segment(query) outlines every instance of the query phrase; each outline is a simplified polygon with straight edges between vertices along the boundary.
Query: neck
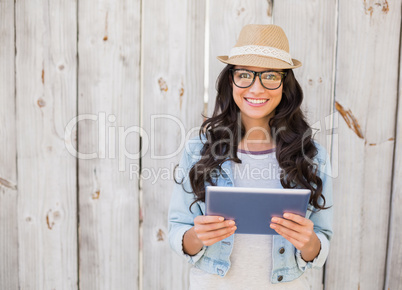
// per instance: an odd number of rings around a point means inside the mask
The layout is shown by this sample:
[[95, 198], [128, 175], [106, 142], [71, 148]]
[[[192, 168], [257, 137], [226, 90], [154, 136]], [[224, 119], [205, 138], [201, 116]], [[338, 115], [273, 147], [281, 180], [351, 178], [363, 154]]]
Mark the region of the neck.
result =
[[249, 128], [246, 127], [246, 133], [239, 144], [239, 148], [251, 151], [260, 151], [275, 148], [275, 145], [272, 139], [270, 130], [269, 126], [264, 127], [257, 126]]
[[251, 151], [257, 151], [271, 149], [275, 147], [274, 143], [271, 136], [271, 130], [269, 126], [269, 121], [273, 114], [269, 115], [259, 119], [249, 118], [246, 116], [242, 116], [242, 123], [245, 129], [245, 135], [239, 144], [239, 148]]

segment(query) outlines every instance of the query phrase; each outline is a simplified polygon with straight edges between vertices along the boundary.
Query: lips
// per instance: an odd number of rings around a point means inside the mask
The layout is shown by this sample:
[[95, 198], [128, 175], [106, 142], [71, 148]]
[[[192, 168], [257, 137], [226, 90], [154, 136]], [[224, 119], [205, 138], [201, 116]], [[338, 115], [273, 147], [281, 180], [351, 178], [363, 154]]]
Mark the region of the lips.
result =
[[269, 99], [257, 98], [244, 98], [249, 105], [254, 106], [261, 106], [265, 104], [269, 101]]

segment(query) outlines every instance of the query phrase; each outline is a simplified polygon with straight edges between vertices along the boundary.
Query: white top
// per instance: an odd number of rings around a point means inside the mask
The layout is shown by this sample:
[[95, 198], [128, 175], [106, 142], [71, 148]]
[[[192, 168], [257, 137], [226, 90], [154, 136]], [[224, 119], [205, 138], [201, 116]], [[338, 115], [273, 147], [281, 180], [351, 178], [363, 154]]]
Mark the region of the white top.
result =
[[[281, 290], [299, 290], [310, 289], [308, 281], [304, 275], [293, 281], [276, 284], [271, 284], [270, 280], [272, 269], [272, 250], [273, 236], [266, 235], [234, 234], [234, 240], [233, 249], [230, 258], [231, 266], [225, 277], [207, 273], [193, 266], [190, 270], [190, 290], [199, 290], [203, 289], [214, 290], [274, 289]], [[232, 168], [235, 187], [259, 187], [282, 188], [279, 177], [280, 168], [276, 159], [274, 150], [269, 150], [261, 152], [246, 152], [242, 150], [238, 153], [238, 157], [242, 160], [242, 164], [232, 163]]]

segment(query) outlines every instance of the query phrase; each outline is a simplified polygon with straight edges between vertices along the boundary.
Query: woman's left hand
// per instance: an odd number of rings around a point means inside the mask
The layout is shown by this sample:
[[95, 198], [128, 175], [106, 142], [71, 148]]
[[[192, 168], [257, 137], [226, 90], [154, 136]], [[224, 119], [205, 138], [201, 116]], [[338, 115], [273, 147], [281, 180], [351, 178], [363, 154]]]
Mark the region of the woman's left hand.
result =
[[301, 256], [306, 262], [311, 261], [317, 256], [320, 251], [321, 245], [320, 241], [314, 231], [314, 223], [310, 220], [301, 216], [294, 214], [286, 213], [282, 216], [285, 218], [276, 217], [272, 217], [270, 227], [294, 245], [297, 249], [301, 251]]

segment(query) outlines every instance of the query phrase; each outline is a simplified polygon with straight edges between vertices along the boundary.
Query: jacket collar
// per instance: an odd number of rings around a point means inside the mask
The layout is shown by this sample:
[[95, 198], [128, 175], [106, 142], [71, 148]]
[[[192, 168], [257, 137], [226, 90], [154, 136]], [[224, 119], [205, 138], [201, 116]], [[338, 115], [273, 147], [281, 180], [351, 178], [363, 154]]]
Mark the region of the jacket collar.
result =
[[231, 182], [232, 187], [234, 184], [234, 179], [232, 170], [231, 166], [231, 162], [233, 162], [227, 158], [221, 165], [222, 170], [222, 174], [224, 178], [228, 178]]

